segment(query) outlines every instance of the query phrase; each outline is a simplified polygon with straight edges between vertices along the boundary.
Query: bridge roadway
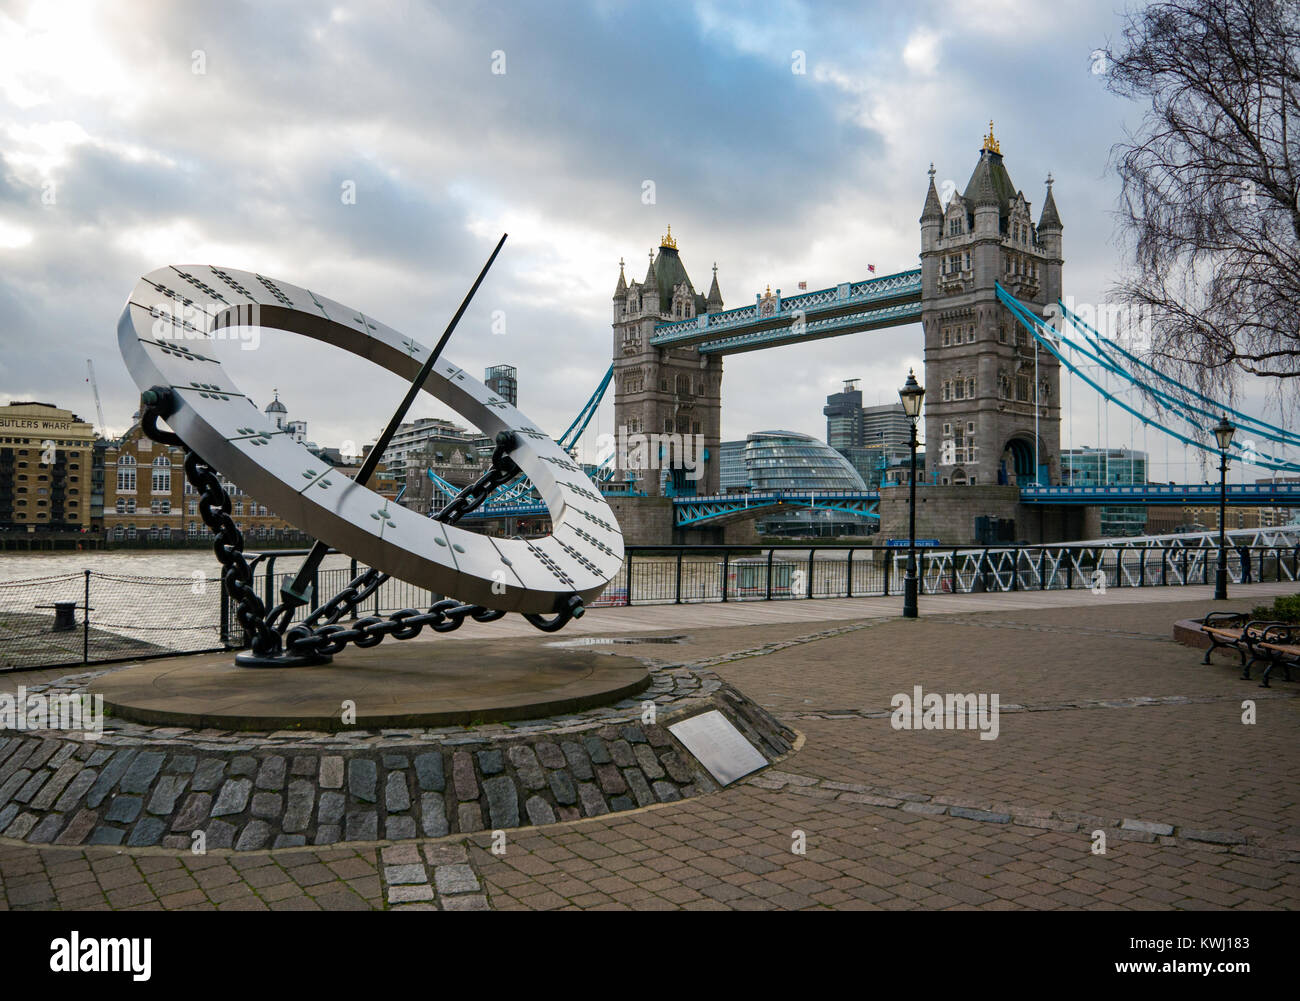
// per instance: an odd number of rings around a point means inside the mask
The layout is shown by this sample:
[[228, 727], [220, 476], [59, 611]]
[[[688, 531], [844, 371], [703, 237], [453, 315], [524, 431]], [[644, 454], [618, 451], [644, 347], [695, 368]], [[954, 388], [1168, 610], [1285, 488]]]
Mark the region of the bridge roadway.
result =
[[[788, 507], [807, 507], [877, 518], [878, 491], [772, 491], [758, 493], [673, 497], [674, 523], [679, 527], [709, 523], [716, 525], [765, 514]], [[1022, 486], [1020, 503], [1040, 505], [1072, 505], [1211, 506], [1219, 502], [1220, 489], [1217, 484], [1147, 484], [1143, 485], [1077, 486]], [[1300, 483], [1279, 483], [1229, 484], [1227, 502], [1231, 506], [1300, 506]], [[472, 519], [546, 516], [547, 510], [541, 502], [516, 501], [506, 504], [487, 503], [465, 517]]]
[[[1057, 505], [1138, 504], [1146, 506], [1191, 504], [1201, 506], [1218, 504], [1222, 488], [1216, 483], [1200, 484], [1168, 484], [1044, 486], [1030, 485], [1021, 488], [1021, 503]], [[1300, 481], [1250, 484], [1228, 484], [1227, 504], [1234, 506], [1277, 505], [1300, 505]]]

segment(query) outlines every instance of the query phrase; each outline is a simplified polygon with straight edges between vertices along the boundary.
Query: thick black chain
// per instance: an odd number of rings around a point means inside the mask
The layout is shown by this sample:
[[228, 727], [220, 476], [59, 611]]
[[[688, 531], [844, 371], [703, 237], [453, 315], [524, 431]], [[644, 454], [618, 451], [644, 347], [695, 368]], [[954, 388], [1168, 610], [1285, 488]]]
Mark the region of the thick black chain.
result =
[[[439, 600], [422, 613], [414, 609], [404, 609], [387, 617], [371, 616], [360, 619], [350, 628], [338, 624], [339, 620], [354, 615], [355, 609], [376, 592], [391, 576], [371, 567], [356, 577], [328, 602], [319, 607], [300, 624], [286, 633], [286, 646], [295, 654], [331, 654], [339, 652], [350, 642], [364, 649], [376, 645], [389, 635], [399, 639], [413, 638], [428, 624], [438, 633], [458, 629], [466, 617], [487, 623], [503, 617], [506, 613], [448, 599]], [[454, 524], [481, 505], [497, 487], [519, 475], [519, 469], [507, 453], [514, 442], [512, 436], [499, 441], [492, 458], [492, 467], [431, 518], [447, 524]]]
[[274, 656], [280, 652], [280, 634], [271, 627], [264, 604], [257, 594], [252, 582], [252, 572], [243, 554], [243, 536], [230, 515], [231, 502], [214, 469], [203, 461], [195, 452], [189, 450], [185, 462], [185, 472], [188, 480], [199, 493], [198, 510], [204, 522], [214, 533], [214, 553], [223, 566], [223, 584], [228, 594], [235, 603], [235, 617], [250, 639], [253, 652], [260, 656]]
[[[216, 473], [178, 437], [156, 427], [167, 399], [154, 390], [143, 399], [143, 430], [152, 440], [182, 448], [186, 453], [185, 470], [187, 478], [199, 494], [198, 508], [205, 524], [214, 532], [214, 552], [223, 567], [223, 584], [236, 606], [235, 616], [249, 638], [253, 652], [262, 657], [277, 657], [283, 649], [292, 654], [328, 656], [342, 651], [350, 642], [363, 649], [373, 647], [390, 635], [400, 640], [415, 638], [427, 625], [440, 634], [458, 629], [468, 617], [482, 623], [504, 618], [505, 612], [449, 599], [438, 600], [423, 612], [408, 607], [384, 617], [373, 615], [358, 619], [350, 627], [338, 624], [340, 620], [355, 615], [356, 609], [391, 577], [375, 568], [366, 569], [297, 626], [288, 627], [295, 606], [284, 602], [268, 612], [252, 585], [252, 572], [243, 554], [243, 536], [230, 516], [231, 502]], [[452, 525], [480, 506], [495, 490], [521, 473], [509, 454], [515, 443], [512, 432], [500, 433], [490, 468], [431, 518]], [[582, 603], [574, 594], [553, 618], [528, 613], [523, 617], [542, 631], [556, 631], [582, 611]]]
[[281, 645], [280, 635], [268, 624], [265, 606], [253, 587], [251, 570], [243, 554], [243, 536], [230, 515], [231, 502], [214, 469], [206, 463], [178, 437], [158, 428], [159, 410], [154, 406], [145, 405], [142, 416], [142, 427], [147, 437], [161, 444], [182, 448], [186, 454], [184, 466], [186, 478], [198, 493], [198, 510], [204, 522], [214, 533], [213, 551], [223, 568], [222, 577], [227, 594], [236, 602], [235, 617], [250, 640], [253, 651], [260, 656], [273, 656], [279, 653]]

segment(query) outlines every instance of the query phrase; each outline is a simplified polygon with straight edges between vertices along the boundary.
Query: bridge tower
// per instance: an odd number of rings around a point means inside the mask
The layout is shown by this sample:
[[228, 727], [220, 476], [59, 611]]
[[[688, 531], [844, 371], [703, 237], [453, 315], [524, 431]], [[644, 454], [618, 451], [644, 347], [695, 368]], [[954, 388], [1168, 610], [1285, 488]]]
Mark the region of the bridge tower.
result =
[[701, 354], [696, 347], [656, 348], [649, 344], [656, 323], [685, 319], [724, 308], [714, 265], [712, 284], [707, 295], [697, 293], [680, 257], [670, 226], [657, 251], [652, 251], [644, 281], [627, 283], [622, 262], [613, 300], [613, 349], [615, 420], [616, 433], [655, 435], [702, 436], [707, 461], [703, 456], [703, 476], [692, 480], [683, 469], [664, 469], [670, 457], [662, 444], [652, 444], [647, 451], [649, 469], [619, 470], [614, 479], [631, 482], [633, 489], [653, 497], [714, 494], [718, 492], [722, 362], [720, 354]]
[[1021, 484], [1037, 480], [1060, 482], [1060, 376], [1058, 360], [1041, 348], [995, 296], [995, 281], [1040, 316], [1060, 297], [1062, 277], [1062, 225], [1052, 193], [1051, 175], [1038, 225], [1034, 225], [1028, 200], [1011, 182], [991, 123], [976, 165], [964, 192], [953, 192], [945, 207], [935, 187], [933, 164], [921, 219], [922, 313], [925, 353], [925, 416], [927, 481], [942, 486]]

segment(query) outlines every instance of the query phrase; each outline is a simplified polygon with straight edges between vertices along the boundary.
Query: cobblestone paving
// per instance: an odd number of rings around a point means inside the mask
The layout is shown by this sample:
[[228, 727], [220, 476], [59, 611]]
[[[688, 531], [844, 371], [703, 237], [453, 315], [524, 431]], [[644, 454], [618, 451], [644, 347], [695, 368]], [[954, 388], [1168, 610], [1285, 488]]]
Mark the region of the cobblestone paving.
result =
[[[358, 731], [335, 735], [300, 733], [255, 734], [120, 724], [93, 740], [61, 732], [0, 731], [0, 836], [39, 844], [256, 850], [441, 836], [596, 816], [716, 791], [716, 783], [692, 757], [675, 745], [667, 728], [677, 717], [719, 709], [774, 761], [789, 752], [793, 734], [702, 665], [665, 664], [654, 668], [652, 685], [641, 700], [550, 719], [470, 728]], [[28, 693], [74, 692], [89, 675], [28, 687]], [[789, 647], [791, 640], [770, 642], [743, 652], [755, 655]], [[823, 634], [836, 637], [855, 627], [838, 627]], [[647, 706], [654, 709], [654, 720], [641, 721]]]
[[[927, 617], [917, 622], [878, 619], [757, 637], [751, 629], [696, 631], [700, 648], [682, 651], [804, 733], [801, 747], [777, 766], [718, 792], [626, 812], [528, 828], [398, 842], [193, 855], [154, 848], [33, 846], [0, 839], [0, 908], [203, 907], [238, 908], [540, 909], [1289, 908], [1300, 905], [1300, 796], [1290, 766], [1300, 714], [1300, 684], [1277, 682], [1272, 692], [1237, 677], [1235, 657], [1200, 665], [1200, 653], [1166, 640], [1172, 621], [1205, 613], [1209, 601], [1128, 604], [1084, 594], [1079, 605]], [[888, 719], [891, 698], [920, 684], [926, 692], [998, 692], [1003, 709], [998, 740], [982, 741], [974, 731], [894, 731]], [[1242, 723], [1243, 702], [1254, 702], [1255, 723]], [[260, 792], [255, 771], [247, 776], [249, 802]], [[1095, 854], [1097, 830], [1106, 834], [1106, 852]]]

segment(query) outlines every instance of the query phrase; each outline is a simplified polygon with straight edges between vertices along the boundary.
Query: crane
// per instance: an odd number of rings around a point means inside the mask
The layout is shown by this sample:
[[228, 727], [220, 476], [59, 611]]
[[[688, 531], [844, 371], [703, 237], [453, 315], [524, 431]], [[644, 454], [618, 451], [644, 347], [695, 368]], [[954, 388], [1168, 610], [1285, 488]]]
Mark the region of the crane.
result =
[[106, 437], [106, 430], [102, 405], [93, 367], [93, 363], [91, 359], [87, 359], [88, 381], [91, 385], [93, 390], [98, 420], [98, 432], [101, 437]]

